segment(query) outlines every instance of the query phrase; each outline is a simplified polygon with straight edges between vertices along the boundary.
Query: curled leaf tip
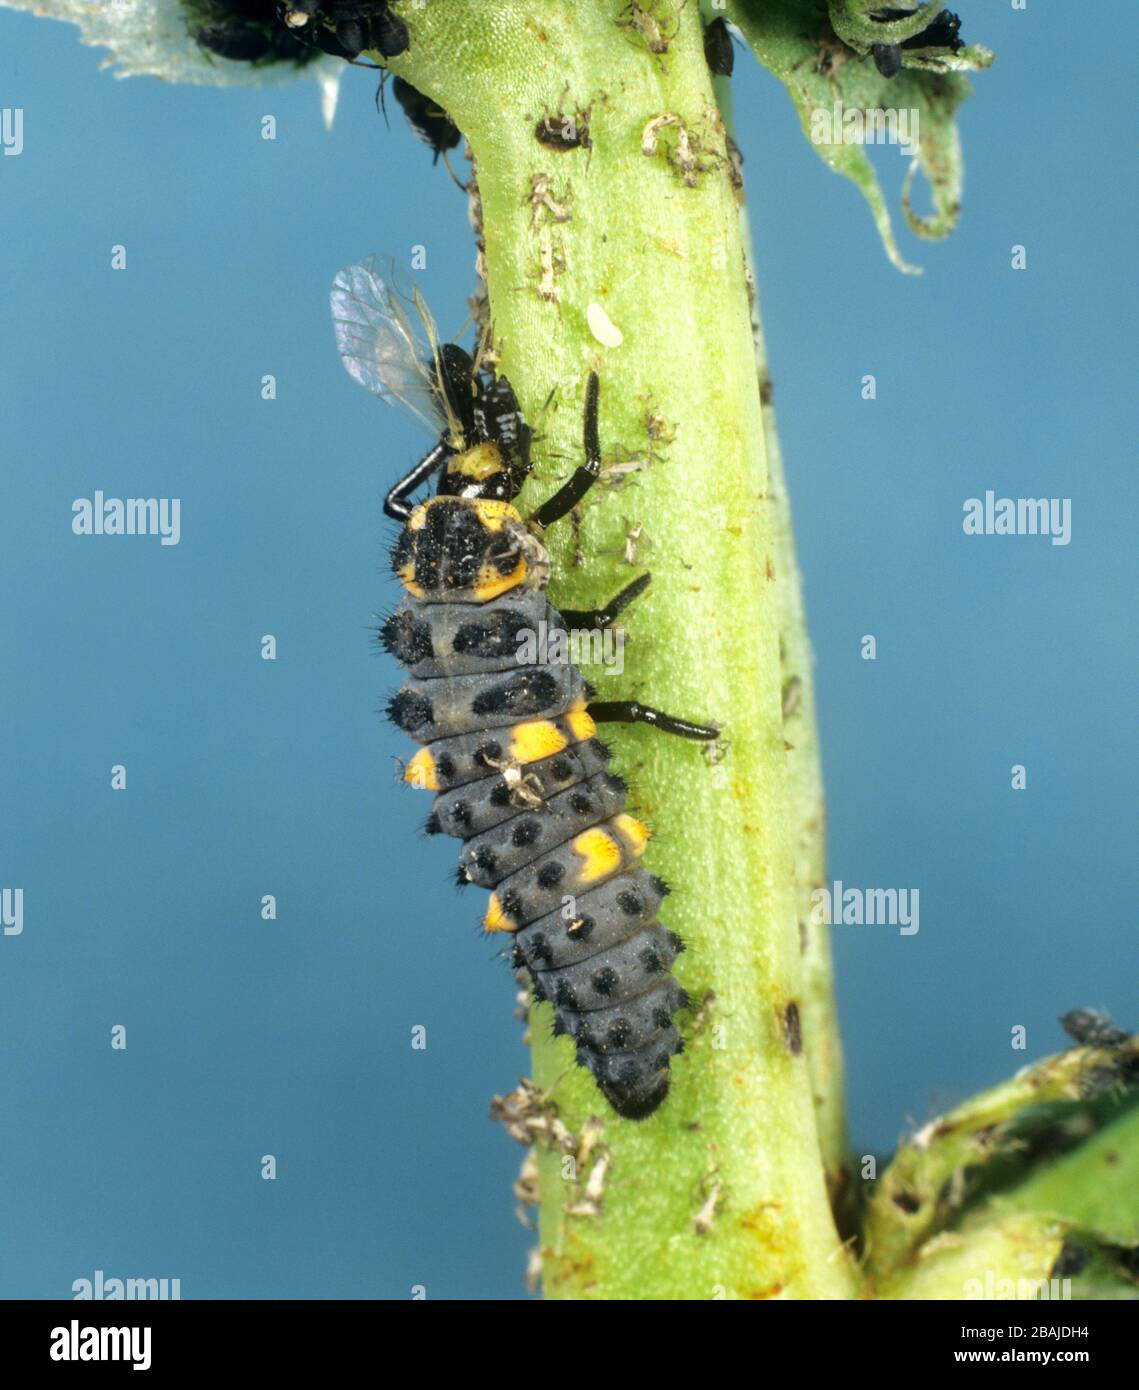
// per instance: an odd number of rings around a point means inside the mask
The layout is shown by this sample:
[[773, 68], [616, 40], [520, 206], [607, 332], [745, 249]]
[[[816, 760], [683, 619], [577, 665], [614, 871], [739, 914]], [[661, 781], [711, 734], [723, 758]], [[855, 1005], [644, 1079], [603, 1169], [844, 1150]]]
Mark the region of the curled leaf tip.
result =
[[[876, 0], [831, 0], [820, 28], [818, 7], [790, 0], [729, 0], [729, 13], [759, 61], [784, 83], [796, 107], [804, 133], [825, 165], [852, 181], [866, 199], [888, 258], [904, 274], [922, 273], [904, 259], [896, 243], [882, 187], [865, 149], [869, 144], [891, 145], [914, 157], [903, 184], [900, 207], [909, 230], [925, 240], [945, 238], [956, 227], [962, 207], [963, 163], [956, 125], [956, 109], [970, 91], [964, 72], [985, 69], [995, 60], [991, 51], [979, 45], [965, 45], [959, 36], [960, 20], [940, 3], [885, 8]], [[919, 214], [912, 205], [912, 183], [918, 166], [928, 181], [933, 207], [928, 215]]]

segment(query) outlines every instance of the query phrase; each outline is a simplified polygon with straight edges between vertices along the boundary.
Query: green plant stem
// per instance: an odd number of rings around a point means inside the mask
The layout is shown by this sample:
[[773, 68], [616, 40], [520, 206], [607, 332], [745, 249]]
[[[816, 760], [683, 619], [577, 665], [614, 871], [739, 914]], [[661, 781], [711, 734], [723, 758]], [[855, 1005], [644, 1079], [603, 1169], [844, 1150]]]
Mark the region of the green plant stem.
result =
[[[819, 1142], [832, 1203], [844, 1229], [849, 1228], [852, 1202], [851, 1173], [845, 1115], [843, 1058], [836, 1003], [829, 926], [811, 921], [811, 893], [826, 883], [826, 813], [816, 712], [813, 654], [808, 633], [801, 575], [798, 564], [789, 494], [776, 421], [773, 386], [763, 327], [754, 243], [745, 202], [740, 209], [741, 231], [751, 291], [751, 318], [767, 458], [770, 529], [776, 576], [785, 735], [791, 806], [795, 830], [795, 877], [800, 944], [803, 955], [802, 1023], [819, 1133]], [[717, 79], [713, 86], [730, 135], [734, 134], [729, 80]]]
[[[794, 875], [798, 828], [791, 810], [783, 727], [779, 627], [762, 417], [752, 343], [739, 217], [694, 5], [657, 5], [669, 51], [653, 55], [638, 32], [619, 26], [623, 4], [517, 0], [492, 6], [434, 0], [422, 10], [405, 7], [413, 44], [392, 66], [447, 109], [470, 141], [478, 166], [490, 305], [501, 362], [533, 419], [554, 386], [557, 406], [546, 418], [536, 477], [521, 500], [525, 510], [580, 458], [580, 413], [586, 372], [596, 367], [602, 378], [602, 432], [607, 463], [634, 456], [647, 465], [586, 506], [579, 540], [585, 567], [574, 567], [575, 539], [567, 523], [551, 532], [555, 602], [581, 607], [615, 591], [632, 574], [620, 557], [627, 531], [640, 525], [654, 584], [629, 618], [625, 675], [595, 674], [606, 698], [628, 694], [723, 727], [722, 760], [714, 765], [696, 745], [637, 728], [613, 733], [616, 760], [655, 836], [647, 862], [676, 888], [663, 916], [689, 945], [677, 969], [696, 1006], [668, 1102], [640, 1123], [615, 1120], [564, 1040], [550, 1040], [546, 1009], [534, 1011], [535, 1074], [570, 1129], [581, 1134], [592, 1115], [602, 1123], [580, 1172], [549, 1152], [540, 1164], [543, 1275], [547, 1296], [621, 1298], [846, 1297], [853, 1282], [828, 1206], [807, 1064], [790, 1020], [805, 998]], [[539, 118], [588, 111], [592, 148], [556, 152], [535, 140]], [[603, 346], [586, 323], [589, 304], [599, 304], [624, 337], [620, 347]]]

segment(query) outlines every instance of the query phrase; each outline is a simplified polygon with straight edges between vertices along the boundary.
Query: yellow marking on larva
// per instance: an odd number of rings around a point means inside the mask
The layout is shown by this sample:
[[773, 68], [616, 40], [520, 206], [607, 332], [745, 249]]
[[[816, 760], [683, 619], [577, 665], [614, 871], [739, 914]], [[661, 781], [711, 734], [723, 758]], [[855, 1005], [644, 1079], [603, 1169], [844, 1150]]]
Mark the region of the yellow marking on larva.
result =
[[421, 748], [408, 762], [404, 771], [404, 779], [406, 783], [417, 788], [436, 792], [440, 789], [434, 757], [427, 748]]
[[576, 741], [584, 741], [592, 738], [596, 731], [596, 726], [594, 721], [587, 711], [585, 700], [576, 702], [567, 713], [565, 718], [573, 736]]
[[518, 763], [527, 764], [552, 756], [562, 751], [567, 745], [567, 740], [554, 723], [544, 720], [519, 723], [512, 729], [510, 754]]
[[477, 499], [472, 504], [478, 516], [487, 528], [493, 531], [501, 530], [505, 522], [515, 522], [522, 525], [522, 517], [515, 507], [508, 502], [492, 499]]
[[577, 885], [593, 883], [610, 875], [619, 868], [622, 860], [622, 848], [616, 838], [600, 825], [579, 834], [571, 843], [571, 848], [583, 861], [576, 880]]
[[[415, 531], [422, 529], [426, 523], [427, 508], [429, 503], [425, 502], [416, 506], [407, 521], [408, 530]], [[436, 499], [429, 499], [432, 501]]]
[[[445, 494], [437, 494], [423, 500], [415, 506], [407, 524], [413, 529], [418, 529], [423, 526], [426, 512], [433, 507], [446, 504], [455, 505], [457, 499]], [[421, 516], [421, 520], [415, 521], [417, 515]]]
[[516, 931], [517, 927], [506, 914], [496, 894], [492, 893], [489, 898], [487, 910], [484, 919], [484, 929], [489, 933], [504, 931]]
[[644, 851], [652, 833], [645, 824], [627, 813], [622, 813], [612, 818], [611, 823], [624, 841], [627, 849], [633, 855], [639, 857]]
[[406, 590], [414, 597], [423, 598], [425, 594], [423, 587], [416, 582], [414, 578], [415, 569], [414, 562], [410, 562], [397, 569], [397, 577]]
[[527, 572], [526, 560], [520, 556], [512, 573], [504, 576], [496, 572], [493, 566], [485, 565], [480, 566], [477, 581], [473, 591], [475, 597], [478, 602], [487, 602], [523, 582]]

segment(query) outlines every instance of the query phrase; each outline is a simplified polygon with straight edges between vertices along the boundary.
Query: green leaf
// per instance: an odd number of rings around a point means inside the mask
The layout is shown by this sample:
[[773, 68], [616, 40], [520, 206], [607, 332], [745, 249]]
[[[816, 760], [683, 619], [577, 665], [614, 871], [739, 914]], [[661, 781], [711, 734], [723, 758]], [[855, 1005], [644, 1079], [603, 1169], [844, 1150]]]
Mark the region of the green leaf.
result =
[[887, 1299], [919, 1299], [1072, 1297], [1079, 1300], [1139, 1299], [1139, 1276], [1133, 1252], [1139, 1244], [1139, 1106], [1132, 1106], [1124, 1115], [1070, 1153], [1029, 1174], [1026, 1179], [971, 1211], [952, 1228], [928, 1239], [876, 1279], [876, 1294]]
[[[1076, 1144], [1093, 1132], [1102, 1119], [1105, 1106], [1118, 1110], [1119, 1087], [1134, 1083], [1139, 1041], [1133, 1036], [1117, 1047], [1075, 1047], [1025, 1068], [1010, 1080], [971, 1099], [923, 1127], [901, 1146], [870, 1198], [865, 1227], [868, 1267], [879, 1273], [901, 1264], [932, 1236], [955, 1220], [966, 1206], [999, 1184], [1006, 1188], [1023, 1181], [1025, 1172], [1041, 1152]], [[1047, 1205], [1017, 1201], [1017, 1208], [1051, 1212]], [[1073, 1221], [1087, 1216], [1065, 1205], [1058, 1212]]]
[[965, 1232], [946, 1232], [928, 1241], [907, 1263], [878, 1281], [875, 1292], [879, 1298], [895, 1300], [961, 1300], [991, 1298], [1026, 1300], [1038, 1298], [1041, 1286], [1047, 1284], [1065, 1243], [1066, 1228], [1061, 1222], [1032, 1213], [1015, 1213], [987, 1221], [975, 1220]]
[[1050, 1213], [1116, 1247], [1129, 1248], [1139, 1247], [1139, 1105], [1134, 1106], [1088, 1141], [1037, 1172], [1001, 1199], [1003, 1205], [1011, 1209]]
[[[822, 0], [729, 0], [728, 12], [743, 34], [757, 59], [785, 85], [798, 111], [804, 134], [826, 166], [850, 179], [866, 198], [885, 249], [895, 267], [909, 274], [921, 271], [904, 260], [894, 238], [889, 213], [877, 174], [861, 143], [850, 143], [867, 114], [888, 135], [894, 133], [893, 148], [912, 148], [916, 122], [916, 157], [911, 163], [902, 192], [903, 213], [912, 232], [927, 239], [947, 237], [960, 217], [963, 165], [954, 114], [971, 89], [963, 71], [990, 67], [994, 54], [978, 45], [958, 51], [904, 50], [903, 71], [892, 78], [882, 77], [870, 55], [869, 43], [859, 52], [837, 35]], [[934, 210], [927, 216], [916, 214], [911, 203], [911, 183], [919, 167], [929, 183]]]

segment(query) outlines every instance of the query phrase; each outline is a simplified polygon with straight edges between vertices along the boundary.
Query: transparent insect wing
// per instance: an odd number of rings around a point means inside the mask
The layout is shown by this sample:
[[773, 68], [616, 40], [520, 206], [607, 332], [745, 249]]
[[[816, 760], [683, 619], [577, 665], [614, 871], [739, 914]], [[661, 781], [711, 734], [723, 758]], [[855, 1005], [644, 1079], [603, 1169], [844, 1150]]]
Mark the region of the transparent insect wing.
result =
[[[336, 274], [329, 297], [338, 350], [346, 370], [357, 382], [389, 404], [400, 402], [436, 433], [449, 428], [429, 366], [435, 358], [434, 342], [429, 342], [417, 331], [392, 287], [381, 275], [376, 257], [364, 263], [347, 267]], [[430, 322], [417, 295], [416, 304], [430, 332]]]

